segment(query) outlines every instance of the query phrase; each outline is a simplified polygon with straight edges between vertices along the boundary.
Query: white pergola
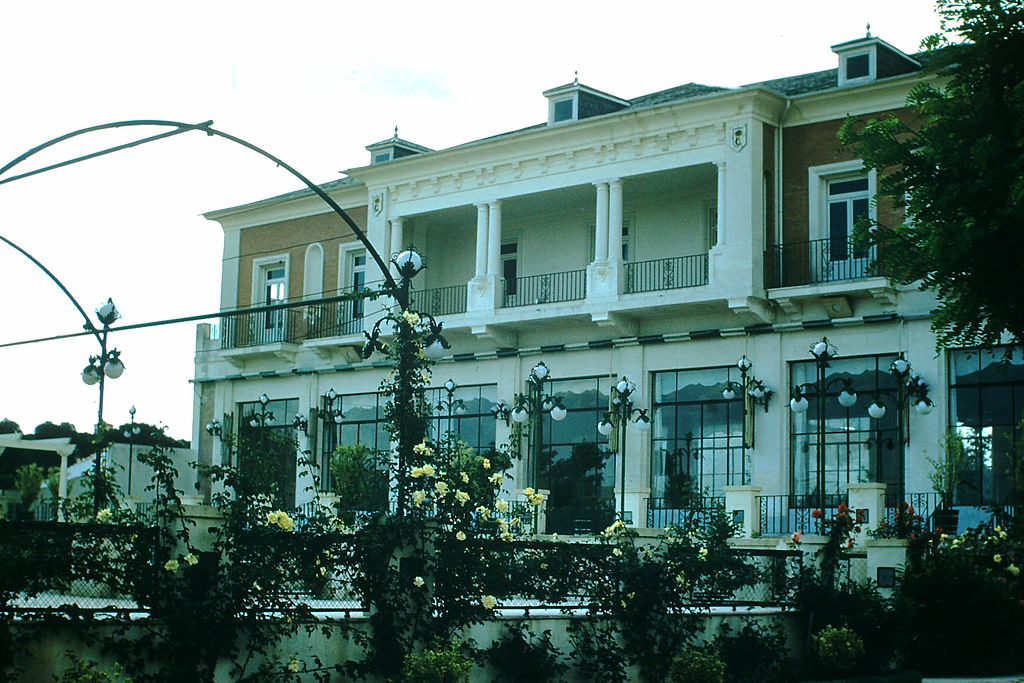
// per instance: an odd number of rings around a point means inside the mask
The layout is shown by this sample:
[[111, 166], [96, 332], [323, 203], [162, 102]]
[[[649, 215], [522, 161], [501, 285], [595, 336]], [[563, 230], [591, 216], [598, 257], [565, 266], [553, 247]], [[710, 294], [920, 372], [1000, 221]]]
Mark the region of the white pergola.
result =
[[58, 490], [58, 496], [61, 500], [67, 497], [68, 485], [68, 458], [76, 448], [68, 437], [44, 439], [26, 439], [20, 433], [0, 435], [0, 458], [8, 447], [26, 450], [34, 450], [54, 452], [60, 456], [60, 470]]

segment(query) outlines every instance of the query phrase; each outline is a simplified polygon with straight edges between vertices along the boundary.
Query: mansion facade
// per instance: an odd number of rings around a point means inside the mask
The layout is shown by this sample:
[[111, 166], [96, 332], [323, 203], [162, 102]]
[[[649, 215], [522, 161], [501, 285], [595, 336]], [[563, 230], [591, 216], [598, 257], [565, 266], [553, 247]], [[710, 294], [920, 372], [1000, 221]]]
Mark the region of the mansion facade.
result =
[[[915, 58], [871, 35], [834, 46], [837, 68], [733, 88], [689, 84], [628, 100], [575, 82], [545, 91], [548, 119], [542, 124], [437, 151], [396, 137], [369, 145], [370, 163], [320, 187], [355, 220], [384, 259], [413, 245], [427, 266], [412, 282], [412, 306], [441, 320], [452, 348], [435, 367], [428, 397], [436, 407], [433, 436], [450, 431], [481, 453], [510, 442], [519, 453], [506, 484], [510, 500], [527, 486], [549, 491], [544, 532], [573, 533], [603, 528], [617, 514], [639, 527], [659, 527], [742, 486], [761, 501], [757, 533], [790, 533], [794, 513], [845, 498], [850, 484], [883, 483], [888, 506], [933, 491], [929, 475], [955, 434], [967, 455], [955, 502], [968, 510], [1009, 501], [1013, 448], [1024, 401], [1024, 358], [975, 349], [936, 350], [930, 327], [933, 294], [893, 284], [875, 271], [876, 250], [850, 240], [860, 217], [899, 221], [898, 207], [874, 199], [878, 180], [836, 137], [848, 116], [910, 115], [905, 98], [926, 76]], [[206, 213], [224, 232], [220, 325], [200, 325], [197, 337], [194, 437], [200, 463], [226, 463], [231, 439], [248, 430], [286, 430], [313, 459], [323, 488], [330, 488], [329, 456], [337, 445], [361, 443], [380, 453], [390, 450], [379, 386], [387, 369], [379, 358], [361, 359], [364, 335], [383, 314], [384, 300], [337, 300], [337, 295], [376, 286], [382, 279], [374, 259], [335, 213], [309, 190]], [[510, 417], [540, 361], [546, 370], [538, 391], [559, 399], [564, 415], [539, 404], [524, 424]], [[299, 452], [278, 448], [286, 496], [300, 506], [311, 497]], [[602, 428], [626, 377], [630, 403], [651, 420], [649, 430], [630, 421]], [[815, 358], [824, 341], [828, 363]]]

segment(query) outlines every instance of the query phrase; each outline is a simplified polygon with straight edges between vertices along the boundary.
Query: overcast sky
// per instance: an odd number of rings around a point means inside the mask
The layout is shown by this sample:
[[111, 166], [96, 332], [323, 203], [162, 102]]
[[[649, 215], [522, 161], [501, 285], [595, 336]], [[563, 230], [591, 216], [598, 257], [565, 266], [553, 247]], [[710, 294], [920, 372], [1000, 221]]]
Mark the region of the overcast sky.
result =
[[[0, 5], [0, 166], [41, 143], [79, 128], [133, 118], [205, 122], [264, 148], [319, 183], [337, 178], [340, 171], [367, 163], [366, 145], [389, 137], [397, 124], [401, 137], [436, 150], [546, 120], [544, 90], [573, 80], [627, 99], [689, 82], [732, 86], [835, 67], [830, 45], [863, 36], [868, 22], [873, 34], [910, 53], [938, 26], [932, 0], [751, 0], [648, 2], [310, 2], [57, 2], [10, 2]], [[252, 152], [218, 139], [192, 133], [0, 186], [0, 234], [20, 245], [50, 269], [89, 313], [110, 296], [122, 311], [123, 325], [217, 310], [222, 232], [199, 214], [300, 188], [292, 177]], [[128, 420], [129, 405], [136, 405], [138, 420], [167, 425], [172, 436], [188, 438], [192, 428], [194, 323], [111, 335], [128, 369], [121, 378], [107, 383], [104, 418], [115, 425]], [[80, 371], [99, 347], [93, 337], [0, 348], [0, 415], [18, 422], [27, 433], [44, 420], [67, 421], [86, 432], [96, 421], [97, 390], [80, 382]], [[0, 281], [6, 294], [0, 319], [0, 344], [82, 330], [83, 319], [60, 290], [29, 260], [0, 242]], [[129, 139], [123, 134], [83, 136], [18, 167], [24, 170]]]

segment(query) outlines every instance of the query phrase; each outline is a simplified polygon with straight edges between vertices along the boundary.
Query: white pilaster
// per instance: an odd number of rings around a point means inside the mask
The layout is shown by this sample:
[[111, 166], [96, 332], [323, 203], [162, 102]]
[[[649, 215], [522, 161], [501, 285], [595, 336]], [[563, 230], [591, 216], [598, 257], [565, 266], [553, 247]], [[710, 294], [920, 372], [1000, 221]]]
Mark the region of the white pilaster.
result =
[[609, 191], [608, 182], [595, 183], [596, 188], [595, 235], [595, 245], [594, 262], [606, 261], [608, 257], [608, 231], [609, 207], [608, 203]]
[[488, 258], [488, 208], [487, 204], [476, 204], [477, 212], [476, 237], [475, 252], [475, 278], [482, 278], [486, 275]]
[[619, 178], [608, 182], [609, 193], [608, 200], [609, 209], [608, 222], [608, 250], [607, 257], [610, 262], [621, 262], [622, 252], [623, 202], [622, 182]]
[[487, 276], [493, 276], [496, 280], [500, 278], [501, 270], [500, 252], [502, 228], [501, 219], [501, 204], [500, 200], [494, 200], [489, 203], [487, 207], [489, 211], [488, 221], [487, 260]]

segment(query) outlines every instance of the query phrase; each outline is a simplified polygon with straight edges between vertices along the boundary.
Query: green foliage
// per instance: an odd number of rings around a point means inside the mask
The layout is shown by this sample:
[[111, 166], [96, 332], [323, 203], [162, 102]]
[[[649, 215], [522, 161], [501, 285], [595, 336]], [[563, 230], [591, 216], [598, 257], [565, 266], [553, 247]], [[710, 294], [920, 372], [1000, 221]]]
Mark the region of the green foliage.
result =
[[471, 660], [459, 651], [457, 643], [453, 642], [448, 648], [426, 649], [419, 653], [411, 653], [406, 656], [403, 664], [401, 678], [402, 683], [464, 683], [469, 681], [469, 675], [473, 665]]
[[827, 626], [812, 636], [812, 644], [815, 654], [825, 671], [830, 675], [837, 674], [842, 675], [855, 670], [865, 654], [864, 643], [854, 630], [844, 627]]
[[498, 673], [497, 681], [508, 683], [535, 683], [539, 681], [558, 681], [567, 669], [560, 652], [551, 641], [551, 631], [545, 630], [539, 637], [532, 633], [524, 623], [508, 625], [501, 637], [493, 642], [486, 652], [485, 657]]
[[687, 649], [673, 659], [670, 666], [667, 681], [671, 683], [724, 683], [725, 679], [726, 666], [713, 651], [692, 649]]
[[836, 582], [834, 577], [825, 577], [809, 569], [800, 576], [797, 594], [797, 606], [807, 616], [808, 632], [815, 632], [829, 626], [854, 630], [866, 646], [861, 669], [864, 673], [885, 673], [900, 664], [907, 645], [908, 634], [907, 607], [901, 600], [897, 606], [882, 597], [873, 585], [864, 585], [851, 582]]
[[785, 636], [780, 627], [762, 625], [755, 621], [748, 621], [734, 634], [728, 624], [723, 623], [720, 632], [713, 641], [713, 648], [726, 666], [725, 683], [763, 683], [767, 681], [779, 680], [783, 674], [787, 659], [787, 652], [785, 646]]
[[570, 656], [574, 661], [577, 674], [580, 679], [597, 683], [620, 683], [627, 680], [626, 669], [626, 657], [617, 637], [617, 630], [612, 623], [577, 619], [570, 622], [569, 630], [573, 647]]
[[[368, 447], [362, 444], [339, 445], [331, 455], [330, 464], [334, 492], [340, 496], [342, 511], [374, 511], [385, 509], [387, 505], [389, 480], [385, 462], [374, 455]], [[345, 522], [352, 523], [351, 512]]]
[[1024, 581], [1021, 577], [1021, 569], [1024, 565], [1024, 545], [1019, 538], [998, 526], [984, 525], [959, 536], [943, 536], [928, 544], [925, 556], [904, 574], [897, 588], [896, 597], [908, 616], [907, 658], [909, 665], [927, 675], [962, 676], [989, 676], [1019, 672], [1024, 665]]
[[14, 479], [15, 487], [19, 492], [22, 504], [27, 511], [30, 508], [39, 496], [42, 483], [47, 479], [48, 473], [36, 463], [30, 463], [21, 466], [15, 472]]
[[926, 66], [947, 79], [942, 86], [928, 83], [916, 87], [907, 99], [913, 116], [907, 121], [892, 114], [876, 119], [847, 121], [839, 137], [879, 173], [879, 193], [905, 208], [905, 222], [896, 225], [872, 224], [864, 231], [863, 238], [878, 245], [879, 271], [902, 283], [922, 282], [922, 286], [936, 291], [940, 303], [931, 323], [940, 345], [998, 344], [1002, 332], [1007, 329], [1017, 343], [1024, 341], [1024, 306], [1020, 297], [1006, 295], [1017, 290], [1018, 255], [1024, 250], [1024, 112], [1024, 4], [1019, 0], [936, 0], [944, 34], [926, 40], [929, 51]]
[[66, 668], [60, 677], [53, 679], [58, 683], [131, 683], [131, 679], [124, 675], [119, 665], [115, 664], [112, 673], [100, 668], [96, 662], [86, 661], [71, 653], [72, 664]]
[[942, 456], [936, 459], [928, 458], [929, 463], [933, 469], [929, 474], [929, 478], [935, 491], [941, 496], [943, 507], [950, 508], [953, 504], [955, 495], [958, 489], [964, 482], [969, 466], [969, 461], [965, 444], [963, 440], [952, 428], [944, 436], [942, 443]]
[[629, 662], [639, 665], [642, 676], [649, 681], [664, 681], [673, 656], [684, 648], [702, 625], [701, 619], [690, 616], [755, 581], [755, 572], [732, 551], [726, 542], [735, 530], [723, 510], [718, 510], [705, 524], [690, 529], [670, 528], [653, 544], [640, 544], [636, 532], [617, 520], [599, 536], [608, 553], [608, 561], [585, 587], [590, 613], [616, 620]]

